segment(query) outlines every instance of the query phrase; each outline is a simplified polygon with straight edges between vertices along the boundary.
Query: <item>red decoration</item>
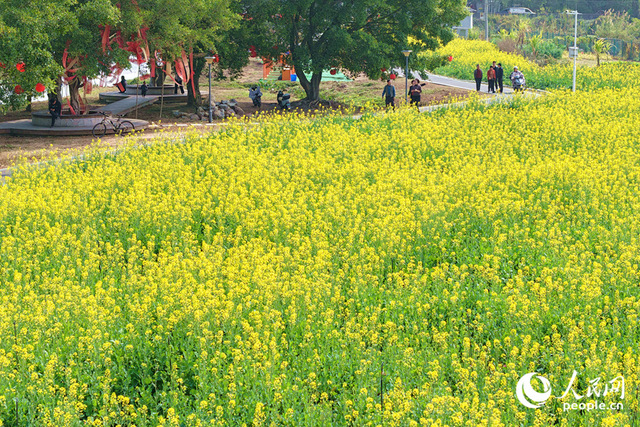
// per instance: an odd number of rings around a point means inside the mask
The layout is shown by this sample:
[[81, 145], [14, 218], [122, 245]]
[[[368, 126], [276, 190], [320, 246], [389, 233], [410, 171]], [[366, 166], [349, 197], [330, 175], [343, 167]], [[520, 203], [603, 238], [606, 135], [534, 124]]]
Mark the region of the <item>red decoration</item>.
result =
[[213, 57], [214, 58], [213, 61], [215, 63], [219, 63], [219, 61], [220, 59], [218, 54], [214, 54]]
[[392, 73], [392, 75], [391, 73], [389, 77], [391, 80], [395, 80], [396, 79], [396, 75]]
[[337, 74], [337, 70], [334, 68], [335, 69], [331, 69], [330, 72], [331, 75], [335, 75]]
[[386, 72], [386, 68], [382, 68], [381, 70], [383, 73]]
[[44, 85], [41, 83], [37, 83], [35, 87], [36, 92], [43, 93], [46, 89], [45, 85]]
[[453, 56], [450, 55], [448, 58], [449, 63], [450, 62], [453, 61]]
[[6, 68], [5, 64], [1, 62], [0, 63], [0, 68]]
[[20, 85], [16, 85], [14, 89], [14, 92], [17, 94], [21, 94], [25, 91], [23, 89]]
[[25, 66], [24, 62], [19, 62], [21, 63], [16, 64], [16, 69], [20, 72], [25, 72]]

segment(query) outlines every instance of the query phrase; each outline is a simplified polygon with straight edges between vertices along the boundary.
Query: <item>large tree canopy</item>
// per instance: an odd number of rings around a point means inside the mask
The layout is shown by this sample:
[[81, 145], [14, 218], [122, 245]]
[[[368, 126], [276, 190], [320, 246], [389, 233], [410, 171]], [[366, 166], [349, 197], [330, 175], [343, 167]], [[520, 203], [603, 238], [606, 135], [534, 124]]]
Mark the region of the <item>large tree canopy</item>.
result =
[[24, 104], [28, 97], [36, 95], [36, 86], [40, 89], [44, 86], [50, 88], [54, 87], [55, 76], [62, 71], [55, 59], [52, 50], [52, 38], [55, 33], [61, 30], [67, 18], [67, 5], [65, 1], [42, 0], [38, 2], [26, 2], [22, 0], [0, 0], [0, 110], [7, 107], [16, 108]]
[[[379, 77], [382, 69], [391, 65], [405, 63], [401, 51], [406, 48], [410, 36], [421, 43], [414, 50], [435, 48], [439, 43], [449, 41], [453, 36], [451, 27], [459, 22], [466, 14], [466, 2], [459, 0], [362, 0], [342, 1], [298, 0], [241, 0], [244, 7], [246, 30], [252, 34], [258, 53], [266, 57], [276, 58], [282, 53], [289, 53], [290, 60], [295, 67], [301, 84], [309, 100], [318, 100], [322, 71], [331, 68], [340, 68], [356, 73], [363, 72], [372, 77]], [[312, 78], [307, 78], [303, 72], [309, 73]]]

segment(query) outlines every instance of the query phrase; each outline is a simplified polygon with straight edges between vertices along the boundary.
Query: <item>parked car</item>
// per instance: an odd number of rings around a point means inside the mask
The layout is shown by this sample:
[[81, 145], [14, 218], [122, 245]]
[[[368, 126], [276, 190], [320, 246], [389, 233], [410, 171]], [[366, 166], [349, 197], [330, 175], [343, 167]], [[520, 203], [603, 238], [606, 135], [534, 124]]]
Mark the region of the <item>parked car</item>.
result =
[[531, 9], [523, 7], [512, 7], [508, 9], [507, 10], [509, 14], [535, 15], [534, 14], [536, 13], [531, 10]]

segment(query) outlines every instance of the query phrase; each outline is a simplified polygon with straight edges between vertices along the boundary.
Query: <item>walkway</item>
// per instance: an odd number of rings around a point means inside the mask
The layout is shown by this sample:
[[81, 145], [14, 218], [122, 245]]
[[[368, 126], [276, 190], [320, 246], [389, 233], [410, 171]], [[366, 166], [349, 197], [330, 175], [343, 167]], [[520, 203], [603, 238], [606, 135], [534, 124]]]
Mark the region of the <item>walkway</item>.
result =
[[161, 98], [159, 95], [149, 95], [145, 97], [140, 96], [136, 98], [135, 94], [134, 96], [129, 96], [121, 100], [108, 104], [97, 109], [97, 111], [101, 111], [116, 115], [123, 115], [154, 103]]
[[[427, 75], [430, 82], [435, 84], [463, 89], [471, 91], [476, 91], [476, 86], [475, 81], [469, 81], [452, 78], [428, 73]], [[504, 87], [504, 94], [513, 94], [513, 91], [511, 87], [508, 87], [508, 80]], [[488, 89], [488, 83], [481, 83], [481, 92], [487, 93]]]

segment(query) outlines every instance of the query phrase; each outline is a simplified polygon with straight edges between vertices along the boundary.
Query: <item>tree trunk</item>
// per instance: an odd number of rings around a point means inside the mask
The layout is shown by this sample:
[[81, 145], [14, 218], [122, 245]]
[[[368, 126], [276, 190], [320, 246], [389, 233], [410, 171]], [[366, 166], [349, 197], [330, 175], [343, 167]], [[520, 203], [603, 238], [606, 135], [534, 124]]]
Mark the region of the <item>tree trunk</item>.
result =
[[[306, 100], [311, 101], [315, 101], [319, 100], [320, 96], [319, 89], [322, 76], [322, 72], [313, 72], [312, 76], [310, 81], [301, 71], [297, 71], [297, 75], [299, 80], [302, 87], [305, 91], [306, 95]], [[300, 69], [296, 65], [296, 70]]]
[[156, 67], [156, 76], [152, 81], [152, 85], [154, 86], [158, 86], [158, 87], [163, 85], [166, 78], [166, 75], [163, 68], [161, 67]]
[[69, 82], [70, 104], [75, 114], [81, 114], [80, 106], [81, 104], [80, 100], [80, 96], [81, 80], [76, 76]]
[[187, 104], [189, 106], [196, 107], [200, 107], [202, 104], [202, 98], [200, 94], [200, 89], [199, 80], [203, 70], [206, 64], [206, 60], [203, 58], [194, 58], [193, 63], [194, 70], [193, 81], [193, 86], [190, 81], [187, 85], [187, 95], [188, 93]]

